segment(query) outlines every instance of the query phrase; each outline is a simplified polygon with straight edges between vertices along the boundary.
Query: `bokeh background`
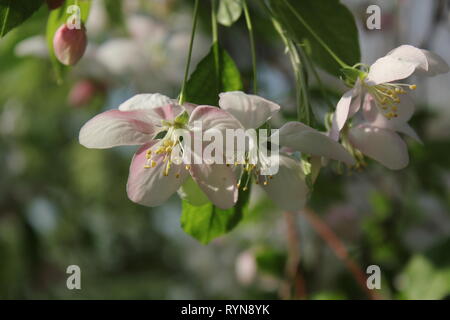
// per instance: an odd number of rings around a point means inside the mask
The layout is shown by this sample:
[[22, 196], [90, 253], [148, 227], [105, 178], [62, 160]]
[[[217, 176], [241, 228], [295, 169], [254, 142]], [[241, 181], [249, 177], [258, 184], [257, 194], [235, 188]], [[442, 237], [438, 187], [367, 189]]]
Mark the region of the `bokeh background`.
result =
[[[180, 91], [190, 34], [192, 1], [94, 0], [87, 26], [89, 41], [88, 52], [79, 64], [65, 74], [63, 83], [57, 84], [48, 55], [44, 38], [48, 10], [45, 6], [24, 24], [0, 40], [0, 299], [39, 299], [260, 299], [358, 299], [375, 298], [360, 287], [356, 276], [370, 265], [379, 265], [382, 273], [382, 288], [376, 295], [386, 299], [444, 299], [450, 296], [450, 74], [428, 79], [416, 79], [418, 108], [412, 123], [423, 139], [423, 145], [409, 141], [411, 162], [408, 168], [394, 173], [371, 161], [364, 171], [340, 174], [331, 168], [321, 172], [307, 213], [289, 214], [279, 211], [256, 188], [244, 220], [235, 230], [205, 246], [183, 232], [180, 226], [180, 202], [177, 196], [159, 208], [148, 208], [137, 205], [127, 199], [125, 188], [129, 165], [134, 149], [128, 147], [109, 150], [88, 150], [77, 143], [78, 132], [84, 122], [101, 111], [114, 107], [136, 93], [157, 92], [176, 97]], [[345, 1], [357, 19], [364, 62], [370, 63], [396, 46], [406, 43], [435, 51], [450, 62], [450, 5], [448, 0]], [[250, 8], [255, 25], [261, 95], [279, 102], [287, 119], [295, 112], [294, 83], [287, 56], [268, 19], [255, 4]], [[245, 21], [241, 20], [231, 28], [220, 27], [220, 41], [239, 65], [247, 90], [251, 84], [251, 58]], [[211, 42], [209, 4], [201, 0], [201, 18], [194, 51], [194, 64], [208, 52]], [[382, 30], [365, 29], [366, 7], [376, 3], [382, 8]], [[73, 264], [80, 266], [82, 273], [82, 290], [66, 289], [66, 267]], [[320, 73], [334, 104], [345, 89], [340, 81]], [[339, 259], [335, 247], [346, 247], [347, 260]], [[315, 103], [318, 108], [326, 103], [317, 93]], [[274, 119], [275, 126], [282, 119]]]

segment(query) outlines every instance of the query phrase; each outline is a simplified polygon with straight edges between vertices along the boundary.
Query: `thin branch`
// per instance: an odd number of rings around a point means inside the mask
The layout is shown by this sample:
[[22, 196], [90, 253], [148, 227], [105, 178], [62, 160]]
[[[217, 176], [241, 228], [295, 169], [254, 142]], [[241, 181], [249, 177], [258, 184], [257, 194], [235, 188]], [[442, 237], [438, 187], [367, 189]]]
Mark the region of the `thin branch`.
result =
[[375, 300], [382, 299], [375, 291], [369, 289], [366, 282], [367, 280], [366, 275], [353, 259], [349, 255], [347, 250], [345, 246], [342, 242], [328, 225], [322, 221], [322, 219], [311, 210], [306, 208], [299, 212], [304, 216], [319, 235], [328, 245], [339, 259], [342, 260], [349, 271], [353, 276], [362, 289], [366, 292], [370, 299]]

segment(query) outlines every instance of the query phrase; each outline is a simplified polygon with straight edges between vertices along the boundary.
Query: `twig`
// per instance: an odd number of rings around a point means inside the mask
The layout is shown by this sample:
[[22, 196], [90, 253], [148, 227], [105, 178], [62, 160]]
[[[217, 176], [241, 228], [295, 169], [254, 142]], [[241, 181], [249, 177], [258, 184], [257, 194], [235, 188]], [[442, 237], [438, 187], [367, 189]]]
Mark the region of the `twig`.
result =
[[342, 260], [347, 268], [360, 286], [367, 294], [372, 300], [377, 300], [381, 298], [377, 293], [367, 287], [366, 280], [366, 275], [352, 258], [350, 257], [346, 248], [342, 242], [336, 235], [330, 227], [319, 218], [312, 210], [306, 208], [299, 213], [303, 214], [310, 224], [321, 237], [328, 245], [333, 251], [338, 258]]
[[293, 299], [306, 299], [306, 291], [303, 277], [299, 267], [301, 255], [300, 252], [300, 237], [296, 222], [296, 215], [291, 212], [284, 212], [287, 230], [288, 252], [288, 258], [286, 266], [286, 275], [287, 280], [282, 289], [281, 294], [283, 298], [288, 299], [292, 297], [292, 291], [294, 291]]

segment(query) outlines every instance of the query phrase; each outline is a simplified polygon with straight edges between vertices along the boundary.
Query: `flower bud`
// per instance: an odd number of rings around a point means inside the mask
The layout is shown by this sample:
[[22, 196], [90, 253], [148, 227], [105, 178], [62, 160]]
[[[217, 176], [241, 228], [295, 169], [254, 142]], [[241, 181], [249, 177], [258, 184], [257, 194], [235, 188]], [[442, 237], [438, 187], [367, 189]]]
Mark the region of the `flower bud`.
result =
[[69, 29], [66, 24], [63, 24], [56, 32], [53, 39], [53, 43], [54, 51], [55, 55], [60, 62], [65, 65], [74, 65], [80, 60], [84, 53], [86, 49], [87, 43], [87, 39], [85, 27], [83, 26], [79, 29]]
[[51, 10], [57, 9], [57, 8], [61, 7], [64, 2], [64, 0], [46, 0], [48, 8]]

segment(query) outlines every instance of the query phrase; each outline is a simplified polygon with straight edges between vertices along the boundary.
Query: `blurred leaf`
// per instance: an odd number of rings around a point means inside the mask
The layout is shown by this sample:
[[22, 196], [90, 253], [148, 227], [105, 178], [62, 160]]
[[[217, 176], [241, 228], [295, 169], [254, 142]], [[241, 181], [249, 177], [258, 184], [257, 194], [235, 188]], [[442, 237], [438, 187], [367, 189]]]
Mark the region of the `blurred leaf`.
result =
[[258, 250], [255, 256], [257, 265], [259, 270], [268, 274], [281, 278], [284, 276], [286, 262], [287, 258], [284, 253], [279, 251], [272, 248], [264, 248]]
[[242, 190], [239, 194], [239, 198], [234, 208], [223, 210], [216, 207], [211, 203], [208, 203], [201, 206], [195, 206], [184, 200], [182, 202], [182, 206], [181, 225], [184, 231], [192, 236], [203, 244], [207, 244], [212, 240], [231, 231], [243, 219], [244, 208], [247, 204], [249, 195], [249, 190], [243, 192]]
[[243, 0], [220, 0], [220, 2], [217, 16], [218, 22], [225, 26], [230, 26], [236, 22], [240, 17], [242, 13], [243, 9]]
[[352, 13], [338, 0], [316, 1], [305, 0], [270, 0], [271, 6], [279, 21], [286, 30], [291, 38], [298, 43], [303, 43], [305, 39], [310, 43], [311, 49], [311, 55], [314, 61], [326, 71], [336, 76], [339, 76], [341, 67], [330, 55], [317, 40], [312, 33], [308, 31], [286, 4], [286, 1], [288, 1], [291, 5], [301, 17], [338, 57], [350, 66], [360, 62], [360, 51], [357, 28]]
[[113, 26], [114, 25], [123, 25], [124, 21], [123, 16], [123, 2], [120, 0], [109, 0], [104, 3], [104, 4], [110, 20]]
[[60, 83], [62, 82], [62, 77], [64, 72], [68, 67], [65, 66], [58, 61], [54, 53], [53, 42], [54, 35], [59, 27], [64, 24], [71, 15], [67, 13], [67, 8], [72, 5], [76, 3], [80, 7], [81, 21], [85, 24], [89, 15], [90, 7], [90, 0], [66, 0], [63, 5], [59, 8], [51, 11], [48, 18], [46, 34], [47, 41], [47, 45], [49, 49], [50, 57], [54, 70], [57, 82]]
[[439, 270], [434, 267], [429, 260], [422, 256], [416, 255], [410, 261], [406, 267], [402, 275], [403, 287], [401, 292], [402, 294], [402, 298], [410, 300], [414, 299], [427, 300], [432, 300], [441, 299], [450, 293], [450, 288], [449, 273], [445, 271]]
[[218, 96], [221, 92], [242, 90], [243, 87], [240, 74], [233, 60], [224, 49], [220, 48], [218, 44], [213, 44], [213, 45], [210, 51], [198, 64], [196, 70], [192, 73], [186, 87], [186, 101], [198, 104], [217, 106], [219, 97]]
[[43, 0], [0, 0], [0, 37], [4, 36], [10, 31], [21, 24], [30, 17], [33, 13], [39, 9], [43, 2]]

